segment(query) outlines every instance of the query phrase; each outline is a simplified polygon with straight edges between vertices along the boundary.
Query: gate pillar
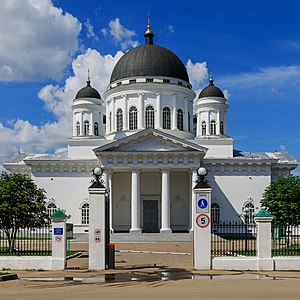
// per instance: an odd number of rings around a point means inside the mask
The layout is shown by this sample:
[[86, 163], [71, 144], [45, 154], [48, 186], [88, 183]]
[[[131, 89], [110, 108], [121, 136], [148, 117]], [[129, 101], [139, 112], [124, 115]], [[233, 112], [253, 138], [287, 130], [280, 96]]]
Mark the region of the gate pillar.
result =
[[193, 212], [194, 244], [194, 268], [206, 270], [211, 269], [211, 222], [210, 218], [211, 202], [211, 194], [212, 190], [205, 179], [206, 173], [206, 168], [200, 167], [197, 172], [199, 176], [197, 183], [193, 190], [195, 195], [193, 204], [194, 206]]

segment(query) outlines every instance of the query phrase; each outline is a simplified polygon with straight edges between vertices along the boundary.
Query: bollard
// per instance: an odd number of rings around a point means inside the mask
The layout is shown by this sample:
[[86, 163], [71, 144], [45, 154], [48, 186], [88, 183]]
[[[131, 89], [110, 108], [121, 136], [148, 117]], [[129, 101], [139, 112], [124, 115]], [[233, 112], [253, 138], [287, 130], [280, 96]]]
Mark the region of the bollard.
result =
[[108, 269], [115, 269], [115, 244], [111, 243], [107, 245], [108, 247]]

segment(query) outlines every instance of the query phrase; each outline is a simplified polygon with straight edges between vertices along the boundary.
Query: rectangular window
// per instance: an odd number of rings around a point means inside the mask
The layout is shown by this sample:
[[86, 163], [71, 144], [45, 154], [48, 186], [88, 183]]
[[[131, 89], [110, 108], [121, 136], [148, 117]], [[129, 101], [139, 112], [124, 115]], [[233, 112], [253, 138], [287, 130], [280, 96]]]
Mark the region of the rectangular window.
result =
[[178, 85], [183, 85], [183, 82], [179, 81], [178, 80]]
[[168, 79], [163, 79], [163, 83], [170, 83], [170, 80]]
[[155, 79], [147, 78], [146, 77], [146, 82], [149, 83], [153, 82], [154, 80]]
[[129, 84], [131, 84], [136, 83], [136, 79], [131, 79], [133, 80], [129, 80]]

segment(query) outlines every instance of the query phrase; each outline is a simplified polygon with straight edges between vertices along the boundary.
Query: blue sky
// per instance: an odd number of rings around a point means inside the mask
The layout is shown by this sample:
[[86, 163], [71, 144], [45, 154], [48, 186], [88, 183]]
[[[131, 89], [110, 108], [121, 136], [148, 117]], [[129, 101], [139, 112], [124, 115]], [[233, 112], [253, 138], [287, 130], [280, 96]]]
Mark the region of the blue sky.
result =
[[151, 27], [155, 35], [154, 43], [167, 47], [178, 55], [187, 67], [194, 89], [199, 92], [207, 83], [208, 68], [213, 67], [215, 84], [227, 92], [229, 105], [228, 120], [229, 135], [235, 138], [235, 149], [247, 151], [265, 151], [286, 150], [296, 158], [300, 160], [300, 138], [298, 133], [300, 121], [297, 113], [300, 109], [300, 2], [296, 0], [285, 2], [277, 0], [269, 1], [246, 0], [210, 1], [147, 1], [41, 0], [3, 0], [0, 17], [0, 163], [17, 151], [31, 152], [49, 152], [66, 147], [66, 138], [71, 135], [71, 102], [78, 89], [85, 85], [87, 67], [91, 69], [92, 85], [102, 93], [107, 85], [112, 68], [122, 54], [138, 44], [143, 44], [148, 11], [151, 15]]

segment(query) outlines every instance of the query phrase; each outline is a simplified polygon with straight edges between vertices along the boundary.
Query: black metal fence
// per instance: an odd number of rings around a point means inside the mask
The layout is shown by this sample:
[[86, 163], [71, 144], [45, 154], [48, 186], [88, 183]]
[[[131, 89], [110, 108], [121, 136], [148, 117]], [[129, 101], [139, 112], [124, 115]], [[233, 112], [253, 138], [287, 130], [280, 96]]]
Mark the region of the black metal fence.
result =
[[300, 225], [279, 224], [273, 223], [272, 226], [272, 256], [300, 256]]
[[17, 256], [26, 255], [51, 255], [51, 249], [52, 245], [51, 240], [51, 227], [45, 227], [41, 228], [37, 228], [33, 229], [29, 228], [23, 229], [18, 230], [16, 234], [15, 239], [10, 239], [4, 231], [0, 229], [0, 255], [19, 255]]
[[211, 229], [211, 256], [256, 256], [256, 246], [257, 226], [254, 224], [246, 224], [242, 222], [224, 222], [217, 224], [212, 224]]

